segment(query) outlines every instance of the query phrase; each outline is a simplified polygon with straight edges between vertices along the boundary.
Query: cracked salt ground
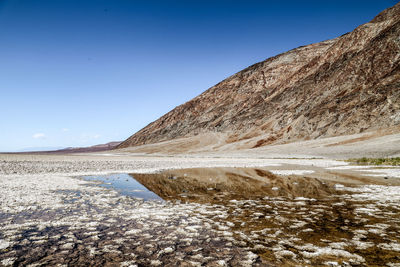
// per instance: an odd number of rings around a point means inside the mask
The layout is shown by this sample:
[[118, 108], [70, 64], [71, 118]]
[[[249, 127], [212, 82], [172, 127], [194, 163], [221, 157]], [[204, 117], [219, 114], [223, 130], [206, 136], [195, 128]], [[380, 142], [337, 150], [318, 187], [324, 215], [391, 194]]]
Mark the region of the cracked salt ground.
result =
[[[253, 200], [231, 201], [228, 207], [229, 215], [224, 221], [234, 222], [235, 226], [231, 228], [233, 232], [234, 242], [243, 242], [243, 246], [251, 247], [252, 251], [271, 262], [292, 265], [328, 265], [328, 262], [335, 262], [339, 265], [370, 265], [383, 266], [387, 264], [400, 263], [400, 206], [398, 200], [388, 201], [384, 204], [371, 201], [366, 202], [359, 198], [353, 198], [343, 201], [341, 196], [322, 199], [294, 199], [282, 197], [259, 200]], [[366, 205], [370, 208], [367, 212], [358, 210]], [[400, 188], [396, 187], [398, 198], [399, 196]], [[361, 194], [366, 192], [359, 188]], [[369, 188], [365, 191], [370, 193]]]
[[173, 204], [168, 202], [144, 201], [119, 194], [115, 191], [106, 188], [87, 186], [96, 183], [68, 177], [44, 176], [37, 181], [15, 176], [11, 179], [1, 179], [2, 184], [0, 195], [2, 205], [0, 209], [0, 264], [4, 266], [36, 266], [40, 265], [59, 266], [116, 265], [129, 266], [133, 264], [140, 266], [169, 266], [202, 265], [215, 266], [227, 264], [241, 266], [260, 265], [258, 257], [246, 248], [232, 246], [230, 237], [220, 236], [216, 229], [219, 225], [209, 221], [202, 213], [212, 213], [214, 209], [213, 205], [185, 204]]
[[9, 266], [41, 265], [60, 266], [64, 265], [153, 266], [202, 266], [319, 265], [360, 265], [395, 266], [399, 264], [400, 188], [395, 186], [370, 185], [357, 187], [337, 186], [317, 179], [298, 177], [279, 177], [259, 169], [212, 169], [212, 173], [199, 170], [179, 170], [172, 173], [131, 175], [145, 186], [167, 201], [145, 201], [120, 194], [111, 188], [100, 187], [98, 182], [54, 175], [41, 175], [34, 178], [15, 175], [11, 177], [0, 176], [0, 201], [0, 265]]

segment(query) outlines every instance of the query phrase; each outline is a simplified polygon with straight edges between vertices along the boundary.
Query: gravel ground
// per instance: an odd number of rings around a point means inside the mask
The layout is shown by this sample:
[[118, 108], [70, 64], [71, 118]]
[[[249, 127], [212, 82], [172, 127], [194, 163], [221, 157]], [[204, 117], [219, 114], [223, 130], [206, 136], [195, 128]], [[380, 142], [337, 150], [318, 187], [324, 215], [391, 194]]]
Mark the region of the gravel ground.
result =
[[[185, 138], [172, 140], [159, 143], [121, 149], [116, 151], [122, 153], [126, 152], [147, 153], [163, 153], [175, 155], [190, 153], [194, 155], [208, 157], [206, 156], [245, 158], [290, 158], [321, 157], [335, 159], [342, 159], [366, 157], [374, 158], [387, 157], [400, 157], [400, 133], [386, 134], [378, 131], [376, 132], [371, 132], [310, 140], [292, 142], [284, 144], [274, 144], [256, 148], [249, 149], [245, 149], [251, 139], [247, 139], [237, 142], [227, 144], [218, 142], [221, 137], [215, 136], [205, 136], [204, 139], [209, 141], [199, 142], [203, 145], [190, 148], [191, 138]], [[193, 137], [194, 140], [201, 141], [201, 137]], [[259, 136], [254, 139], [259, 139]]]

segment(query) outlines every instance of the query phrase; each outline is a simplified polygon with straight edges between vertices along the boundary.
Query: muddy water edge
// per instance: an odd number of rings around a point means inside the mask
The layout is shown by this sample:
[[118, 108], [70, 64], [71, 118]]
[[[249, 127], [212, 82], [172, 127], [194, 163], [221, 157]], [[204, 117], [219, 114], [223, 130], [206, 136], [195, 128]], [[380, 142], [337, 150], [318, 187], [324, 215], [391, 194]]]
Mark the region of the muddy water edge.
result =
[[[139, 182], [165, 200], [177, 203], [198, 203], [217, 207], [214, 213], [207, 214], [208, 219], [228, 227], [221, 229], [232, 233], [236, 246], [249, 248], [265, 262], [289, 265], [330, 265], [379, 266], [400, 264], [400, 187], [395, 185], [388, 186], [386, 179], [372, 179], [346, 174], [336, 174], [346, 178], [346, 183], [339, 184], [330, 178], [326, 179], [296, 175], [286, 176], [279, 176], [263, 169], [227, 168], [214, 168], [210, 169], [190, 169], [167, 171], [156, 174], [130, 174]], [[217, 216], [222, 209], [227, 216]], [[398, 180], [390, 183], [398, 184]]]

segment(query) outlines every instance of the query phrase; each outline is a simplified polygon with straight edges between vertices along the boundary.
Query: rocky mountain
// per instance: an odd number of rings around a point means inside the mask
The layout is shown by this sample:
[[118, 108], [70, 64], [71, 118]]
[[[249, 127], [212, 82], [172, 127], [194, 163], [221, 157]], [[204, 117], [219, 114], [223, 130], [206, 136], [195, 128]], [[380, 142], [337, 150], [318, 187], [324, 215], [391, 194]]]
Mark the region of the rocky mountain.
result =
[[49, 148], [36, 149], [32, 148], [30, 150], [29, 148], [24, 151], [19, 152], [17, 153], [40, 154], [60, 154], [79, 153], [100, 152], [111, 150], [116, 148], [122, 142], [118, 141], [114, 141], [104, 144], [100, 144], [87, 147], [77, 147], [57, 148], [53, 148], [49, 147]]
[[229, 77], [193, 99], [177, 107], [130, 137], [117, 147], [123, 148], [183, 138], [187, 140], [204, 136], [218, 136], [226, 145], [240, 141], [246, 149], [288, 142], [351, 134], [382, 129], [399, 129], [400, 115], [400, 3], [381, 13], [368, 23], [360, 26], [351, 32], [334, 39], [297, 48], [255, 64]]
[[117, 147], [117, 146], [122, 143], [119, 141], [113, 141], [108, 143], [95, 145], [87, 147], [69, 147], [64, 149], [53, 151], [51, 152], [60, 153], [82, 153], [95, 152], [99, 152], [111, 150]]

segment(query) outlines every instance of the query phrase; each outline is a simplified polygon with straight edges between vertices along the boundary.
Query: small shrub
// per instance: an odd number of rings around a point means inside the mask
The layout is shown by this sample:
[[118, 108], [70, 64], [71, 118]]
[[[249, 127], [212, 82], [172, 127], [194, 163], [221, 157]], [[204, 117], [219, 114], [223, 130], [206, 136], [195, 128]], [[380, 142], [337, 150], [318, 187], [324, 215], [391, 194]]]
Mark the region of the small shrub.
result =
[[371, 158], [361, 157], [363, 158], [358, 158], [346, 160], [348, 162], [349, 162], [361, 165], [385, 165], [400, 166], [400, 157], [388, 158]]

